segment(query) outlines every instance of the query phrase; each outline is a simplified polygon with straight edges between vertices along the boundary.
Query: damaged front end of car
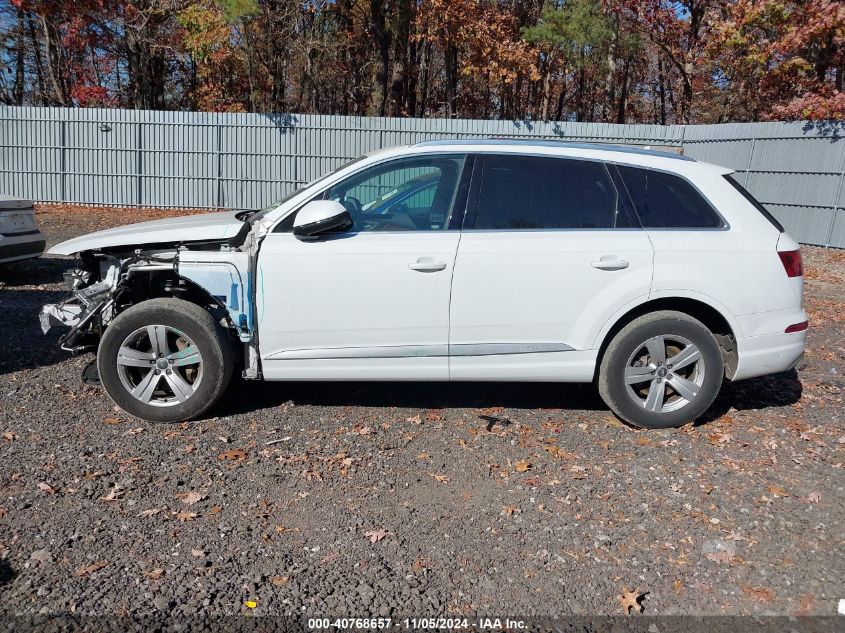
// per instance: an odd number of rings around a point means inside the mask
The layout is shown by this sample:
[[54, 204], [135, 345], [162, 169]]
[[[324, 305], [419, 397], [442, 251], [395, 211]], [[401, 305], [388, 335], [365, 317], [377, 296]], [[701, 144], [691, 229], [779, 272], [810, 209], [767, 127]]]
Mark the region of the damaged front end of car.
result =
[[103, 255], [98, 257], [86, 252], [80, 259], [80, 266], [64, 272], [64, 279], [70, 293], [66, 299], [58, 303], [44, 305], [39, 316], [42, 331], [45, 335], [56, 324], [70, 329], [60, 337], [61, 349], [77, 354], [96, 349], [100, 334], [105, 326], [115, 315], [114, 305], [120, 294], [119, 282], [124, 262], [117, 258]]
[[79, 254], [79, 265], [65, 273], [65, 281], [70, 293], [62, 302], [44, 305], [39, 316], [45, 335], [55, 324], [69, 329], [60, 338], [61, 348], [74, 354], [96, 351], [103, 333], [115, 317], [130, 307], [151, 298], [168, 297], [183, 299], [202, 306], [231, 334], [233, 348], [242, 350], [245, 378], [258, 378], [260, 370], [253, 321], [253, 290], [250, 252], [248, 248], [240, 249], [222, 241], [217, 243], [166, 245], [136, 249], [129, 252], [113, 249], [106, 251], [87, 251]]

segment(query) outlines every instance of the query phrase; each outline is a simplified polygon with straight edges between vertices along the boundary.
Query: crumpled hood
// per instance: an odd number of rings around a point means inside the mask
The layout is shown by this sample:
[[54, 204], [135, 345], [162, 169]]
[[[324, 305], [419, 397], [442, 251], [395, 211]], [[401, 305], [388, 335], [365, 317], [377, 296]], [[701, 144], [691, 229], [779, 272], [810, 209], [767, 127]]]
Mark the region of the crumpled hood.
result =
[[244, 224], [235, 218], [235, 211], [222, 212], [163, 219], [127, 225], [88, 234], [62, 242], [49, 249], [48, 253], [56, 255], [70, 255], [84, 251], [147, 244], [203, 241], [228, 239], [235, 236]]

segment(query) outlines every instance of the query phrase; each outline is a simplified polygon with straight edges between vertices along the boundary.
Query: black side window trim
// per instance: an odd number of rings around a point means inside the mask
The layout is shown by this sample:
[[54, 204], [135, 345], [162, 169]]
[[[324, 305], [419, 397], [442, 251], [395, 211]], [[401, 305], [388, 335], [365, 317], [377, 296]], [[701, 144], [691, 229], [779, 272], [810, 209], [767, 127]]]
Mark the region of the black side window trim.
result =
[[[632, 199], [619, 171], [615, 163], [606, 163], [606, 167], [614, 186], [616, 187], [618, 197], [617, 206], [627, 218], [630, 229], [642, 230], [643, 226]], [[616, 227], [612, 230], [622, 230]]]
[[466, 154], [461, 174], [458, 181], [458, 188], [451, 209], [446, 231], [460, 231], [465, 223], [472, 183], [475, 177], [476, 154]]
[[461, 230], [474, 230], [477, 223], [479, 199], [483, 160], [482, 155], [473, 155], [473, 163], [471, 173], [471, 178]]
[[736, 179], [733, 172], [730, 174], [725, 174], [724, 178], [759, 212], [781, 233], [785, 233], [785, 228], [765, 206], [761, 203], [742, 185]]

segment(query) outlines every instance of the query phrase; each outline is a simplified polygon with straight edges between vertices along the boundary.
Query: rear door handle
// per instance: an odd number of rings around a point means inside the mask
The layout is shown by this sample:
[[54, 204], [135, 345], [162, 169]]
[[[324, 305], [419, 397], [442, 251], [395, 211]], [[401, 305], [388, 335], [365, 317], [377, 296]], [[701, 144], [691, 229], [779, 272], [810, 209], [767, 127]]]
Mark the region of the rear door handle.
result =
[[606, 255], [601, 257], [598, 261], [594, 261], [591, 263], [592, 267], [602, 270], [620, 270], [628, 267], [629, 263], [627, 260], [621, 259], [614, 255]]
[[408, 265], [411, 270], [422, 272], [435, 272], [444, 270], [447, 266], [446, 262], [437, 261], [433, 258], [429, 257], [421, 257], [415, 262], [409, 263]]

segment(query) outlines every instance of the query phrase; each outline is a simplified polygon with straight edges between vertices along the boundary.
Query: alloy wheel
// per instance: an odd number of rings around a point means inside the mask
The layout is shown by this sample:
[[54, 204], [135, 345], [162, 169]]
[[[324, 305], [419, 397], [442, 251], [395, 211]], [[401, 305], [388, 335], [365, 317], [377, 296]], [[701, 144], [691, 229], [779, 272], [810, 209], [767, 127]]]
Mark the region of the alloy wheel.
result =
[[203, 359], [198, 347], [185, 333], [173, 327], [162, 325], [149, 325], [138, 329], [125, 338], [118, 350], [116, 361], [118, 374], [124, 387], [134, 398], [146, 404], [163, 407], [172, 406], [184, 402], [194, 394], [201, 382], [203, 373]]
[[648, 411], [656, 413], [667, 413], [684, 408], [697, 398], [704, 382], [705, 367], [701, 352], [697, 346], [686, 338], [676, 335], [659, 335], [650, 338], [637, 347], [628, 360], [625, 367], [624, 380], [628, 396], [638, 405]]

